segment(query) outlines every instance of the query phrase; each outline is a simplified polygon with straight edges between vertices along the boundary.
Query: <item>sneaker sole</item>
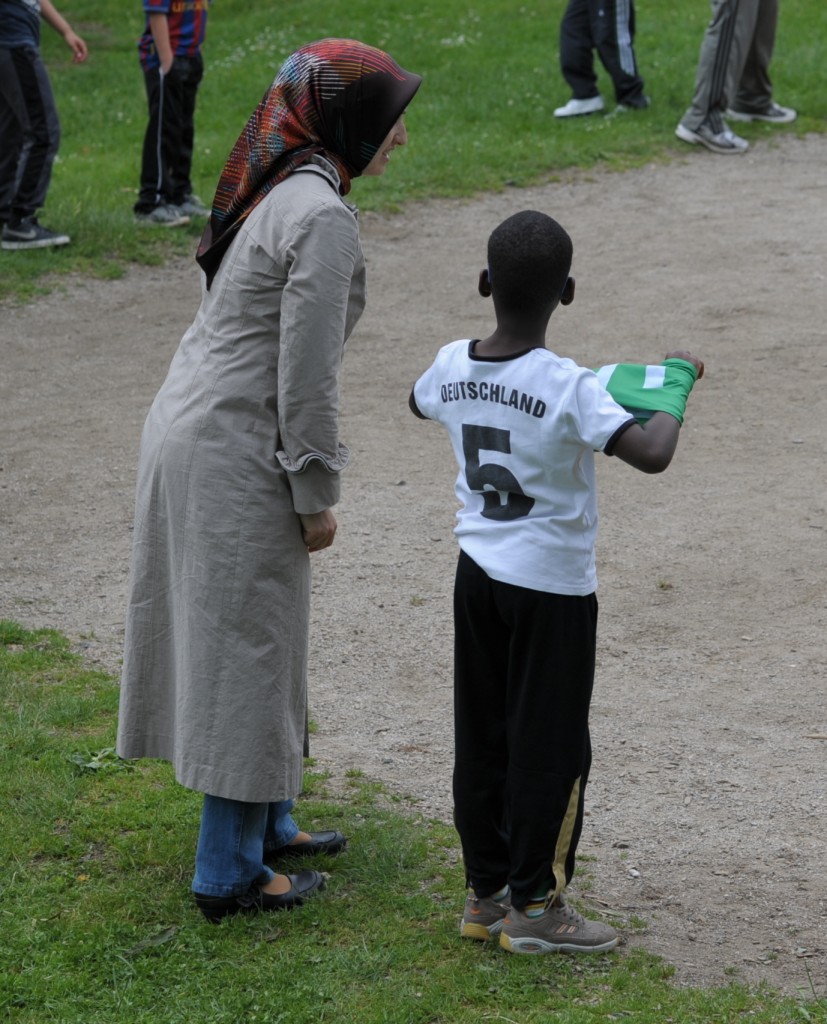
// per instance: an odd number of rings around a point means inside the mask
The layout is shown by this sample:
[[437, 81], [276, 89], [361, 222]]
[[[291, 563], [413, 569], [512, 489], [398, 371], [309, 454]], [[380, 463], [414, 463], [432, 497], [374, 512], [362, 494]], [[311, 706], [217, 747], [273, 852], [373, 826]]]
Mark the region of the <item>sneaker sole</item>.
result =
[[534, 937], [512, 937], [503, 932], [500, 936], [500, 946], [511, 953], [538, 955], [557, 952], [590, 953], [597, 953], [609, 951], [617, 946], [619, 940], [617, 936], [603, 943], [595, 945], [582, 945], [569, 942], [565, 943], [553, 943]]
[[564, 120], [572, 118], [584, 117], [591, 116], [598, 113], [603, 113], [605, 110], [605, 105], [590, 110], [564, 113], [559, 113], [555, 111], [553, 116], [557, 119]]
[[726, 112], [727, 119], [733, 120], [744, 123], [755, 123], [757, 122], [775, 124], [789, 124], [796, 120], [797, 115], [776, 117], [766, 115], [754, 114], [747, 114], [728, 109]]
[[712, 152], [724, 155], [734, 155], [741, 154], [747, 151], [747, 148], [742, 149], [731, 147], [722, 147], [712, 144], [701, 136], [679, 124], [675, 131], [676, 137], [683, 141], [693, 145], [700, 145]]
[[7, 251], [20, 251], [30, 249], [40, 249], [64, 246], [70, 244], [70, 239], [67, 237], [55, 239], [43, 239], [28, 241], [17, 241], [3, 240], [0, 244], [0, 248]]
[[461, 937], [478, 941], [487, 941], [496, 940], [502, 930], [503, 922], [499, 921], [490, 926], [476, 923], [463, 921], [460, 926], [460, 933]]
[[141, 226], [153, 227], [172, 228], [185, 226], [190, 223], [190, 217], [183, 217], [173, 221], [167, 221], [163, 222], [137, 218], [135, 222]]

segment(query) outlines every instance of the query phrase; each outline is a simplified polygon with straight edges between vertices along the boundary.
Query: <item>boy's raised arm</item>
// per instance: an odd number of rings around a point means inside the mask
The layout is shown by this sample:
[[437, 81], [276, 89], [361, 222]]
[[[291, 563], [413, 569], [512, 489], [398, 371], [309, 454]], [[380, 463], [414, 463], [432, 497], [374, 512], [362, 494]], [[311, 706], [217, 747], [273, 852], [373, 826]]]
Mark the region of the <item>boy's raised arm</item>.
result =
[[652, 474], [661, 472], [667, 468], [676, 450], [680, 429], [680, 422], [669, 413], [657, 411], [645, 424], [633, 423], [622, 433], [613, 446], [611, 454], [639, 470]]
[[[640, 471], [652, 474], [661, 472], [667, 468], [671, 461], [677, 446], [681, 424], [676, 417], [667, 412], [657, 411], [643, 424], [635, 423], [625, 429], [614, 445], [610, 453]], [[667, 353], [666, 359], [682, 359], [692, 364], [698, 370], [697, 379], [702, 378], [704, 371], [704, 363], [686, 351]]]

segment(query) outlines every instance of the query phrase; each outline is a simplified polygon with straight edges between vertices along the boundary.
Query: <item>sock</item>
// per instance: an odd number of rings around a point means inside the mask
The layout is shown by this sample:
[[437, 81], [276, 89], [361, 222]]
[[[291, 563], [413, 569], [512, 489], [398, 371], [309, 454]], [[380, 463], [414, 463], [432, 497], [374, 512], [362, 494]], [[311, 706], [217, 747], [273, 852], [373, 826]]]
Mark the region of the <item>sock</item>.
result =
[[496, 892], [492, 894], [490, 898], [496, 901], [499, 901], [505, 898], [509, 894], [510, 890], [508, 883], [503, 888]]
[[528, 901], [523, 911], [524, 914], [529, 917], [538, 917], [543, 913], [546, 908], [550, 887], [549, 887], [536, 894]]

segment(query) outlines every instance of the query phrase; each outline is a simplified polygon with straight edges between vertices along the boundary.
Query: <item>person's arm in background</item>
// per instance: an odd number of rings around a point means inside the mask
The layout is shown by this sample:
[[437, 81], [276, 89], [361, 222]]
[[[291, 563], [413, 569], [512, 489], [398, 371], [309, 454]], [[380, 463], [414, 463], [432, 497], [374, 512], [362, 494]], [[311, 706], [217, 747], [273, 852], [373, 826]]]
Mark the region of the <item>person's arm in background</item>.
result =
[[77, 34], [49, 0], [41, 0], [41, 16], [64, 40], [72, 51], [74, 63], [80, 63], [86, 60], [88, 56], [88, 49], [84, 40]]
[[164, 13], [149, 13], [149, 25], [159, 59], [161, 70], [165, 76], [170, 70], [174, 60], [174, 56], [170, 39], [168, 15]]

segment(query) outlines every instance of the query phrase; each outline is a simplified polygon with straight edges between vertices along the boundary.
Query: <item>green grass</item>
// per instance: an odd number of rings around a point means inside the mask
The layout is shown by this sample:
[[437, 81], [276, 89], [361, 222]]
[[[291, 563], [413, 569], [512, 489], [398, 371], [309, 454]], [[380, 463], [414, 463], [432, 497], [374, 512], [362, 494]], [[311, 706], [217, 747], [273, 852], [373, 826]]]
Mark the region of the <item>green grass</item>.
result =
[[[419, 5], [396, 0], [283, 0], [275, 6], [258, 0], [218, 0], [211, 12], [205, 51], [206, 71], [198, 103], [193, 184], [209, 200], [226, 155], [284, 57], [302, 43], [328, 35], [350, 35], [389, 50], [400, 63], [424, 75], [424, 84], [409, 113], [410, 144], [382, 180], [355, 181], [353, 196], [362, 209], [391, 210], [413, 200], [436, 196], [456, 196], [550, 180], [566, 168], [602, 165], [618, 170], [689, 152], [674, 140], [674, 127], [689, 102], [700, 43], [709, 12], [708, 0], [639, 4], [636, 50], [653, 106], [640, 114], [554, 122], [552, 110], [569, 97], [558, 68], [557, 31], [565, 0], [517, 5], [498, 0], [424, 0]], [[135, 228], [132, 216], [145, 118], [145, 103], [135, 44], [143, 26], [139, 0], [65, 0], [60, 6], [91, 47], [87, 64], [73, 67], [64, 43], [44, 24], [43, 51], [52, 77], [63, 126], [63, 140], [43, 221], [72, 235], [74, 244], [62, 250], [1, 254], [0, 297], [28, 298], [55, 284], [54, 276], [72, 271], [102, 277], [118, 276], [130, 262], [156, 263], [175, 253], [193, 253], [199, 234], [199, 226], [167, 233]], [[820, 0], [784, 0], [772, 70], [776, 97], [801, 111], [793, 126], [746, 125], [742, 132], [752, 140], [824, 130], [827, 111], [820, 41], [827, 37], [827, 6]], [[602, 92], [611, 101], [611, 84], [600, 68]]]
[[117, 684], [71, 653], [65, 638], [51, 630], [28, 631], [9, 621], [0, 624], [0, 1018], [19, 1024], [242, 1024], [323, 1024], [477, 1024], [482, 1021], [576, 1024], [627, 1019], [654, 1024], [747, 1021], [756, 1024], [827, 1023], [827, 1003], [822, 992], [800, 1001], [736, 985], [708, 990], [673, 988], [669, 965], [639, 949], [585, 958], [508, 956], [495, 946], [460, 941], [456, 928], [463, 901], [463, 877], [452, 829], [424, 819], [357, 772], [349, 772], [345, 792], [329, 793], [330, 780], [310, 770], [300, 807], [303, 827], [338, 826], [352, 838], [348, 851], [337, 860], [318, 858], [316, 866], [333, 869], [328, 890], [294, 913], [232, 919], [217, 927], [206, 922], [192, 905], [189, 886], [199, 814], [199, 796], [175, 785], [168, 766], [152, 762], [124, 763], [112, 755], [117, 701]]

